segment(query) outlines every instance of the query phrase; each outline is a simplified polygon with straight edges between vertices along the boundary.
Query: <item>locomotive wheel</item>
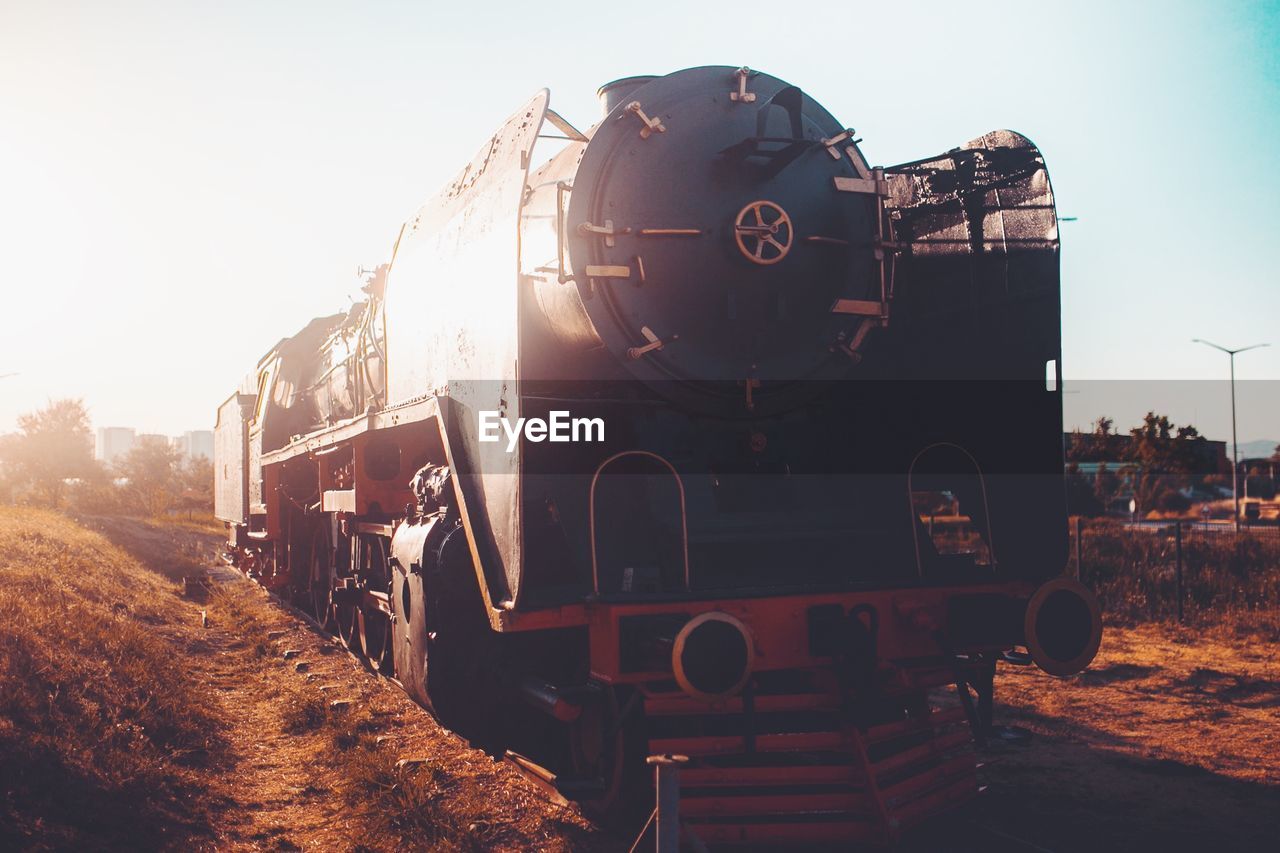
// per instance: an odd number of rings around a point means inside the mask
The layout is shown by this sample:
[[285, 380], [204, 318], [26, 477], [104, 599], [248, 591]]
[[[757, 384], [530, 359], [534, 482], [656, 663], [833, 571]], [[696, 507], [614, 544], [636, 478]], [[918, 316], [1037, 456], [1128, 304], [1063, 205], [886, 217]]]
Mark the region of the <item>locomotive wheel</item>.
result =
[[633, 834], [648, 813], [653, 798], [646, 788], [649, 779], [644, 761], [647, 743], [643, 731], [643, 712], [634, 705], [642, 700], [635, 694], [606, 687], [598, 701], [588, 703], [573, 727], [570, 737], [570, 754], [575, 775], [601, 778], [605, 788], [599, 796], [578, 802], [582, 811], [597, 823]]
[[359, 633], [359, 610], [356, 605], [336, 603], [334, 607], [335, 620], [338, 638], [347, 649], [357, 654], [362, 654]]
[[[344, 602], [339, 598], [333, 602], [334, 621], [338, 638], [347, 649], [358, 655], [362, 653], [359, 635], [358, 605]], [[358, 575], [352, 568], [352, 555], [349, 541], [345, 561], [340, 554], [334, 575], [336, 585], [341, 582], [355, 579]]]
[[504, 696], [497, 674], [500, 667], [497, 637], [490, 628], [475, 575], [465, 531], [460, 525], [445, 535], [438, 556], [440, 570], [428, 587], [429, 598], [427, 624], [431, 631], [428, 647], [427, 690], [434, 713], [441, 724], [492, 755], [501, 755], [507, 744], [502, 707]]
[[332, 631], [335, 626], [332, 599], [332, 591], [335, 574], [333, 562], [333, 549], [330, 542], [327, 524], [322, 522], [317, 528], [312, 538], [308, 596], [312, 614], [325, 629]]
[[[391, 642], [392, 630], [391, 617], [378, 607], [367, 603], [359, 607], [356, 615], [360, 646], [371, 668], [377, 671], [392, 670]], [[362, 536], [360, 540], [360, 564], [361, 574], [368, 589], [384, 593], [390, 602], [391, 582], [388, 561], [387, 540], [380, 536]]]

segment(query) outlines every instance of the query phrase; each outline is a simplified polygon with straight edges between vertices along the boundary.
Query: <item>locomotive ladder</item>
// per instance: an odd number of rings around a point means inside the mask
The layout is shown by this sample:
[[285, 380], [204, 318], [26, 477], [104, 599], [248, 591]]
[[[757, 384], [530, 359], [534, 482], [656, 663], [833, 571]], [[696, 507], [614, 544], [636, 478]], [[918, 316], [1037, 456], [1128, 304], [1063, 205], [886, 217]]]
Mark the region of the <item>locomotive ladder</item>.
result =
[[651, 755], [680, 754], [691, 760], [680, 772], [680, 818], [687, 831], [709, 844], [893, 843], [902, 830], [979, 794], [976, 757], [964, 706], [934, 709], [923, 699], [930, 688], [955, 682], [953, 667], [908, 671], [904, 686], [889, 695], [898, 711], [888, 721], [862, 729], [848, 720], [841, 692], [795, 686], [734, 697], [712, 706], [676, 691], [649, 693], [644, 697]]

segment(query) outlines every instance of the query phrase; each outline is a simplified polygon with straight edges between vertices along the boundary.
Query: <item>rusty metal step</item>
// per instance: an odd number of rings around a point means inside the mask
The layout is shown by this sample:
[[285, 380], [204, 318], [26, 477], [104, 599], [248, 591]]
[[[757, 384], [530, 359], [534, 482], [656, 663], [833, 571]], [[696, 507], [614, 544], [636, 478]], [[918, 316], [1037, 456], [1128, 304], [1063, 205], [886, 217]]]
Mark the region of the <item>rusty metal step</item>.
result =
[[[712, 704], [679, 693], [645, 697], [645, 710], [647, 715], [664, 716], [739, 714], [744, 712], [744, 700], [740, 695]], [[753, 710], [757, 713], [766, 713], [839, 709], [841, 703], [839, 697], [829, 694], [808, 694], [757, 695], [753, 700]]]
[[682, 786], [689, 788], [704, 787], [736, 787], [810, 785], [861, 785], [865, 783], [865, 776], [862, 769], [851, 764], [727, 767], [692, 766], [681, 770], [680, 777]]
[[886, 803], [891, 806], [904, 803], [917, 796], [937, 786], [948, 784], [962, 776], [968, 776], [976, 781], [976, 770], [977, 764], [972, 755], [963, 754], [880, 788], [881, 794]]
[[977, 784], [976, 777], [965, 776], [914, 800], [907, 804], [890, 810], [899, 825], [905, 827], [919, 822], [962, 804], [979, 795], [984, 789]]
[[680, 811], [682, 818], [709, 817], [734, 817], [793, 816], [832, 813], [869, 819], [877, 815], [874, 801], [864, 792], [834, 792], [830, 793], [784, 793], [739, 795], [734, 793], [681, 796]]
[[935, 730], [947, 725], [967, 720], [965, 710], [961, 705], [944, 710], [935, 711], [927, 716], [916, 719], [898, 721], [870, 727], [864, 735], [865, 741], [870, 745], [886, 742], [908, 735], [930, 730]]
[[[728, 736], [684, 737], [651, 739], [649, 743], [650, 754], [677, 754], [692, 757], [737, 754], [746, 753], [748, 737], [735, 735]], [[809, 733], [759, 734], [754, 736], [754, 752], [801, 751], [846, 751], [850, 745], [850, 738], [844, 732], [811, 732]]]
[[887, 838], [883, 823], [877, 820], [864, 821], [855, 819], [820, 821], [810, 819], [793, 822], [788, 821], [715, 823], [690, 821], [686, 825], [698, 839], [707, 844], [744, 845], [758, 845], [770, 847], [793, 847], [799, 845], [869, 843], [884, 842]]
[[954, 733], [933, 738], [917, 746], [890, 755], [873, 762], [872, 767], [877, 779], [881, 778], [892, 772], [935, 757], [940, 757], [942, 753], [971, 742], [971, 733], [966, 729]]

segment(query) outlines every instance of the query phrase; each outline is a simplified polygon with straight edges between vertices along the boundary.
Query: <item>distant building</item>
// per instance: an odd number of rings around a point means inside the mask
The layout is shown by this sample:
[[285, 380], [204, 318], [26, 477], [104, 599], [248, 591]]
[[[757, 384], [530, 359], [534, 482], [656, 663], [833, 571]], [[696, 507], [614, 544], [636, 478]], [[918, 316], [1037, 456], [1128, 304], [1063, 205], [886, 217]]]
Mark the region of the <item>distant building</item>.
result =
[[132, 449], [140, 444], [153, 442], [175, 449], [186, 459], [202, 458], [212, 461], [214, 439], [213, 432], [209, 430], [188, 431], [179, 436], [170, 437], [158, 434], [138, 434], [134, 428], [120, 427], [99, 427], [96, 432], [95, 457], [109, 466], [118, 462]]
[[130, 451], [136, 440], [135, 429], [122, 427], [98, 427], [95, 445], [95, 458], [111, 466]]
[[[1082, 473], [1096, 474], [1098, 468], [1105, 464], [1110, 471], [1118, 473], [1122, 467], [1135, 465], [1130, 459], [1136, 440], [1129, 434], [1112, 434], [1101, 436], [1094, 433], [1068, 432], [1064, 434], [1064, 451], [1069, 464], [1074, 462]], [[1186, 472], [1195, 475], [1230, 474], [1231, 468], [1227, 453], [1227, 442], [1202, 439], [1186, 441], [1182, 445], [1194, 453], [1194, 470]], [[1171, 443], [1179, 440], [1171, 438], [1165, 440]]]
[[211, 461], [213, 457], [213, 447], [214, 439], [213, 432], [209, 430], [197, 430], [195, 431], [188, 431], [173, 439], [173, 446], [177, 449], [187, 458], [204, 458]]

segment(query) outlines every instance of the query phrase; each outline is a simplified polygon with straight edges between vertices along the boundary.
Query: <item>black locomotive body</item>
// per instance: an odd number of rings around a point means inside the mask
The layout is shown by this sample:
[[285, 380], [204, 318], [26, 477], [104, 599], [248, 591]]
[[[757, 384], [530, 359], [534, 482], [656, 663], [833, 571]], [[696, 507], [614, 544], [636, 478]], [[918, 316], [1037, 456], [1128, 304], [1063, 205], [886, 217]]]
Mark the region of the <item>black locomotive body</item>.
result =
[[[599, 814], [630, 804], [646, 753], [688, 754], [681, 814], [703, 841], [890, 840], [903, 828], [977, 792], [970, 741], [984, 737], [997, 659], [1020, 645], [1049, 673], [1074, 673], [1088, 664], [1101, 638], [1096, 604], [1084, 588], [1063, 577], [1067, 536], [1062, 474], [1058, 236], [1052, 192], [1041, 154], [1021, 135], [999, 130], [932, 159], [871, 169], [849, 131], [798, 88], [747, 68], [703, 67], [654, 78], [628, 78], [602, 88], [606, 117], [584, 134], [549, 109], [545, 90], [516, 113], [453, 182], [404, 223], [389, 262], [369, 276], [366, 301], [280, 342], [218, 412], [217, 515], [229, 523], [231, 559], [260, 582], [305, 604], [376, 669], [392, 671], [410, 694], [477, 745], [515, 761]], [[956, 684], [959, 710], [930, 711], [928, 690]], [[560, 150], [533, 169], [535, 142], [554, 135]]]

